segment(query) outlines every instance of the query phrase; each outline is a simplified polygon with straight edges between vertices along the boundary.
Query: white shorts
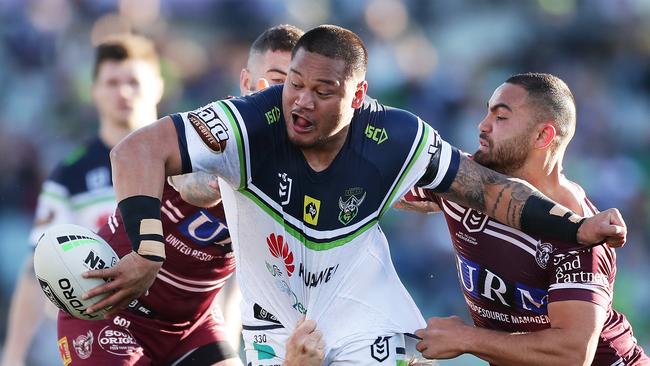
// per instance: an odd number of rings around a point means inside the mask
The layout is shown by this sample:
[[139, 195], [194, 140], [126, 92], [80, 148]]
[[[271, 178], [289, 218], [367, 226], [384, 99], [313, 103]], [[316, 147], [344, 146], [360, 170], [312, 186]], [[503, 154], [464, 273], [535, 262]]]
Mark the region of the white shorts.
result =
[[258, 326], [248, 326], [244, 324], [244, 328], [242, 332], [243, 336], [246, 359], [247, 366], [281, 366], [285, 355], [285, 348], [289, 335], [286, 329], [280, 325]]
[[[323, 361], [323, 365], [353, 365], [364, 366], [391, 365], [404, 366], [408, 364], [405, 346], [405, 338], [403, 334], [387, 334], [382, 336], [359, 339], [349, 342], [342, 346], [330, 350]], [[254, 366], [281, 366], [284, 359], [286, 342], [289, 336], [286, 328], [277, 328], [267, 329], [247, 327], [243, 332], [247, 365]]]
[[241, 304], [242, 324], [243, 328], [242, 332], [244, 343], [244, 348], [248, 365], [270, 366], [281, 365], [284, 359], [286, 342], [289, 335], [286, 330], [280, 323], [275, 316], [269, 313], [256, 304], [252, 304], [242, 300]]
[[[326, 347], [328, 352], [322, 365], [387, 365], [406, 366], [411, 356], [421, 356], [414, 348], [418, 340], [411, 334], [391, 334], [359, 336], [339, 347], [333, 348]], [[247, 303], [243, 300], [241, 306], [242, 315], [244, 348], [246, 356], [246, 366], [280, 366], [284, 360], [286, 343], [290, 335], [289, 331], [280, 324], [276, 317], [262, 309], [259, 305]]]

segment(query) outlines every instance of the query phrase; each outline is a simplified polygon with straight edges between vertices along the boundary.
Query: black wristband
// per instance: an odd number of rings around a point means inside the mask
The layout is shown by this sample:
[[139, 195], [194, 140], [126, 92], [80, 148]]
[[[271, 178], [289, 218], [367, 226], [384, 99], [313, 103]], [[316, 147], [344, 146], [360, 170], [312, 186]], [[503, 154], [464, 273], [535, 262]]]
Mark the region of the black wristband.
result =
[[527, 199], [522, 210], [520, 221], [522, 231], [528, 233], [566, 242], [577, 243], [577, 231], [585, 219], [564, 207], [551, 201], [540, 193], [536, 192]]
[[126, 198], [118, 203], [118, 208], [122, 216], [126, 232], [131, 242], [132, 247], [134, 251], [143, 257], [153, 261], [163, 262], [165, 258], [164, 241], [160, 211], [161, 204], [160, 200], [154, 197], [140, 195]]

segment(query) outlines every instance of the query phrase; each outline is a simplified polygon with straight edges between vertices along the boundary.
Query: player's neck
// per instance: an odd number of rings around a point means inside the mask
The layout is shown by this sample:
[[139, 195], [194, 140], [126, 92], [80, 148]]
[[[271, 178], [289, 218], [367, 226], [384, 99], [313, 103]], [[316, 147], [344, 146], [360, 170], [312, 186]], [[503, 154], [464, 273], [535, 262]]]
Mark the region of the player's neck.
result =
[[582, 206], [579, 199], [580, 194], [573, 185], [562, 173], [562, 157], [555, 157], [544, 156], [537, 159], [539, 160], [532, 159], [525, 164], [518, 171], [513, 173], [513, 176], [526, 180], [546, 196], [579, 214], [582, 214]]
[[301, 148], [302, 153], [310, 167], [316, 172], [320, 172], [326, 169], [331, 165], [343, 146], [347, 138], [347, 134], [349, 130], [349, 125], [345, 127], [335, 135], [330, 138], [327, 142], [318, 146], [306, 148]]

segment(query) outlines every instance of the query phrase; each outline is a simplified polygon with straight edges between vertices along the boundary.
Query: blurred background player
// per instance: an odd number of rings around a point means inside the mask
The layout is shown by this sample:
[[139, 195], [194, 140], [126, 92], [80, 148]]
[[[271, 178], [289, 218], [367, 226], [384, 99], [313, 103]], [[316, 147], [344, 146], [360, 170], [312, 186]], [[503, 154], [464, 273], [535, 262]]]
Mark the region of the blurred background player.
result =
[[[480, 212], [437, 197], [431, 191], [414, 188], [405, 198], [405, 206], [431, 211], [431, 206], [419, 207], [420, 202], [437, 204], [444, 212], [455, 251], [459, 278], [469, 311], [476, 327], [465, 325], [459, 317], [429, 319], [426, 328], [415, 333], [423, 339], [417, 347], [428, 358], [452, 358], [464, 353], [471, 353], [495, 365], [590, 365], [650, 365], [650, 360], [638, 345], [626, 317], [612, 308], [613, 291], [616, 272], [616, 253], [605, 244], [583, 249], [570, 243], [535, 238], [502, 224]], [[487, 114], [479, 124], [480, 146], [473, 156], [475, 161], [502, 173], [526, 180], [541, 190], [544, 194], [583, 216], [593, 216], [597, 211], [581, 187], [564, 176], [562, 163], [566, 149], [575, 132], [576, 122], [576, 107], [574, 98], [566, 83], [553, 75], [537, 73], [513, 75], [496, 89], [489, 101]]]
[[[44, 230], [53, 225], [64, 223], [74, 223], [96, 230], [104, 224], [116, 207], [115, 196], [112, 185], [109, 150], [142, 123], [150, 121], [157, 117], [157, 106], [163, 94], [163, 85], [157, 53], [152, 43], [144, 37], [125, 35], [109, 39], [97, 47], [93, 72], [92, 97], [99, 116], [99, 135], [73, 152], [60, 163], [44, 183], [39, 197], [36, 215], [30, 241], [33, 246]], [[27, 350], [38, 326], [43, 318], [44, 306], [50, 306], [41, 292], [33, 273], [33, 255], [27, 258], [11, 303], [10, 317], [4, 346], [3, 365], [12, 366], [24, 364]]]

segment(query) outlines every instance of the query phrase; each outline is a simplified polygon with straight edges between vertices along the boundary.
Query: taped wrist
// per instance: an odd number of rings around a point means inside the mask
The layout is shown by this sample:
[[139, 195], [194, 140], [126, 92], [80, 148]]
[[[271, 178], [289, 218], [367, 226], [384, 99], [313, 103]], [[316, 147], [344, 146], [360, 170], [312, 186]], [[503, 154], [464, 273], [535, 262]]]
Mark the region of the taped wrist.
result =
[[522, 231], [530, 234], [543, 236], [552, 239], [574, 243], [578, 243], [577, 238], [577, 231], [585, 219], [565, 207], [551, 201], [539, 192], [536, 192], [528, 198], [523, 207], [520, 220]]
[[127, 234], [131, 242], [132, 247], [134, 251], [143, 257], [153, 261], [162, 262], [165, 258], [164, 238], [160, 216], [160, 210], [161, 204], [160, 200], [154, 197], [140, 195], [126, 198], [118, 203], [118, 207], [121, 213]]

